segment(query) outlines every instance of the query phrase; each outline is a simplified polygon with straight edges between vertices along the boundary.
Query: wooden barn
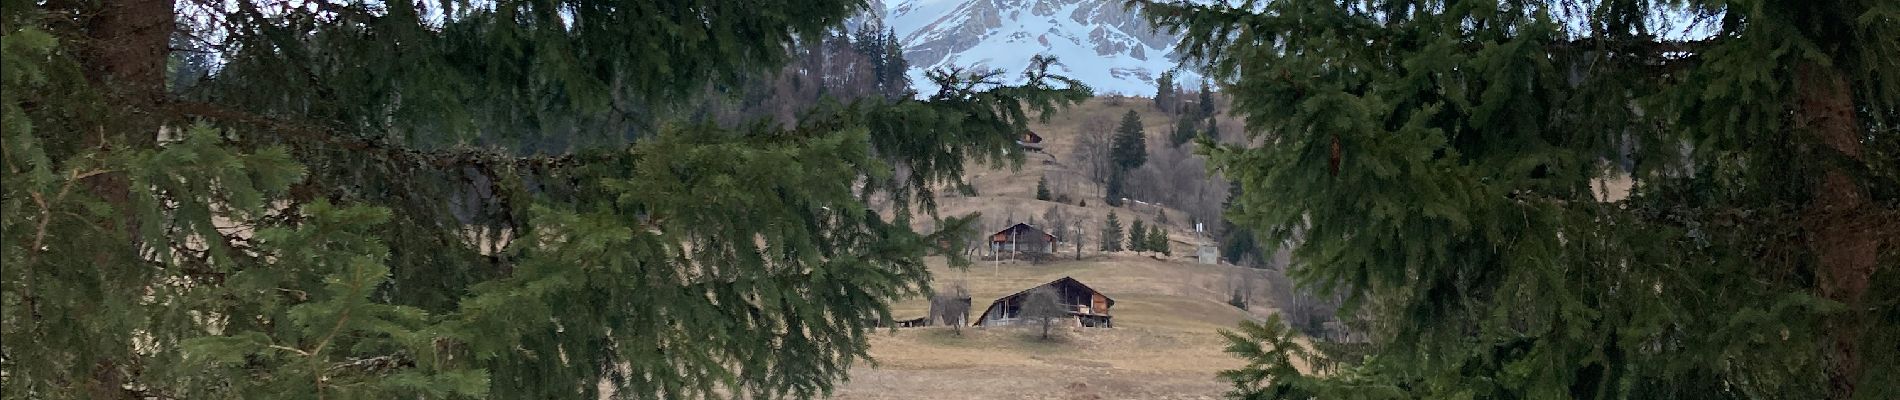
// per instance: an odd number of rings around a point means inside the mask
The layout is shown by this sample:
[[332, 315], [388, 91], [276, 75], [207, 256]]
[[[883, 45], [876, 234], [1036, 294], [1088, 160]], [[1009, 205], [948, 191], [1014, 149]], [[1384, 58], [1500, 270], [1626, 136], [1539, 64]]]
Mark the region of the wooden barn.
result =
[[1018, 315], [1029, 292], [1038, 288], [1049, 287], [1055, 290], [1062, 304], [1067, 307], [1081, 327], [1112, 327], [1112, 320], [1109, 311], [1116, 301], [1069, 276], [1054, 281], [1034, 287], [997, 299], [974, 321], [976, 326], [1003, 326], [1019, 322]]
[[992, 234], [989, 240], [991, 254], [1018, 254], [1022, 253], [1043, 254], [1053, 253], [1058, 238], [1040, 229], [1024, 223], [1019, 223]]

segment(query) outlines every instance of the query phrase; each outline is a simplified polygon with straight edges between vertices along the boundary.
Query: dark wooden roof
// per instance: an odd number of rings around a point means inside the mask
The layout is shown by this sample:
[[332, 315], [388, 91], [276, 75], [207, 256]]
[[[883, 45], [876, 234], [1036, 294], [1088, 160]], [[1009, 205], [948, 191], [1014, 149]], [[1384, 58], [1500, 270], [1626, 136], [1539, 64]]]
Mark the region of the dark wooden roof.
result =
[[1065, 276], [1064, 277], [1039, 285], [1028, 288], [1010, 295], [1000, 297], [993, 301], [975, 321], [984, 321], [995, 304], [1011, 298], [1023, 296], [1029, 292], [1038, 288], [1044, 287], [1053, 286], [1066, 282], [1080, 287], [1095, 295], [1100, 295], [1107, 300], [1108, 307], [1111, 308], [1115, 305], [1115, 300], [1099, 291], [1071, 277]]
[[1029, 131], [1025, 131], [1019, 141], [1020, 143], [1029, 144], [1037, 144], [1041, 143], [1044, 139], [1039, 135], [1033, 132]]
[[997, 235], [1005, 235], [1014, 231], [1019, 232], [1026, 231], [1048, 236], [1052, 241], [1058, 238], [1056, 236], [1026, 223], [1018, 223], [990, 235], [993, 237]]

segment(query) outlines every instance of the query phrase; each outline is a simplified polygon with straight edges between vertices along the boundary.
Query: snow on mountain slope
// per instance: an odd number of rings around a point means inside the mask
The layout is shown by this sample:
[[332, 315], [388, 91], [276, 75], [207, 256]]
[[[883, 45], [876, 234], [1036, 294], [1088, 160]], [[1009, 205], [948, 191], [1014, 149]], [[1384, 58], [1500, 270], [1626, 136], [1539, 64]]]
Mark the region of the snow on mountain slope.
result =
[[[923, 76], [925, 70], [942, 67], [1006, 69], [1013, 80], [1035, 54], [1045, 54], [1059, 57], [1058, 73], [1086, 82], [1099, 94], [1116, 93], [1151, 96], [1155, 90], [1153, 81], [1163, 72], [1178, 68], [1173, 48], [1178, 38], [1153, 30], [1135, 10], [1123, 10], [1122, 0], [885, 0], [885, 24], [893, 28], [903, 44], [912, 69], [911, 76], [922, 94], [936, 90]], [[1177, 84], [1193, 87], [1201, 77], [1189, 69], [1178, 72]]]

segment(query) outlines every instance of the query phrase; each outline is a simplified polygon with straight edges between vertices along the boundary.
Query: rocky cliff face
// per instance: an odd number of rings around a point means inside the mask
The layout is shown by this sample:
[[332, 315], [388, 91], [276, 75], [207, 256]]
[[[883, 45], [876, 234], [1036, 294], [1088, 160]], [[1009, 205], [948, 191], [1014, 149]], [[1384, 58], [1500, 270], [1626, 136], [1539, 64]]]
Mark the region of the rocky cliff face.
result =
[[[904, 45], [920, 92], [933, 91], [921, 72], [931, 68], [955, 66], [970, 68], [1003, 69], [1013, 73], [1024, 68], [1033, 55], [1046, 54], [1061, 58], [1060, 73], [1081, 80], [1095, 88], [1098, 94], [1114, 93], [1153, 95], [1153, 82], [1162, 72], [1177, 68], [1177, 57], [1172, 50], [1178, 38], [1150, 28], [1137, 10], [1124, 10], [1122, 0], [890, 0], [872, 3], [873, 9], [883, 9], [885, 24], [893, 28]], [[1176, 81], [1191, 87], [1201, 78], [1190, 71], [1182, 71]]]

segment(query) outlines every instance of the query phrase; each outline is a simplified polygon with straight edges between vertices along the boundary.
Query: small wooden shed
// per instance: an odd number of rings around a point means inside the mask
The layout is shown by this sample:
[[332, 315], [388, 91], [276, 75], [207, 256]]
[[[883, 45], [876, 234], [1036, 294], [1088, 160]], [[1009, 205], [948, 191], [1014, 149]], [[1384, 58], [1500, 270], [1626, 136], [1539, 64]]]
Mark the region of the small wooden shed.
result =
[[1112, 327], [1112, 320], [1109, 312], [1115, 301], [1111, 298], [1071, 277], [1065, 277], [997, 299], [974, 321], [976, 326], [999, 326], [1013, 324], [1019, 322], [1018, 315], [1029, 292], [1038, 288], [1049, 287], [1057, 293], [1060, 302], [1069, 309], [1070, 314], [1075, 317], [1078, 324], [1084, 327]]
[[1034, 151], [1038, 152], [1044, 150], [1043, 137], [1031, 131], [1024, 131], [1017, 142], [1023, 148], [1028, 151]]

